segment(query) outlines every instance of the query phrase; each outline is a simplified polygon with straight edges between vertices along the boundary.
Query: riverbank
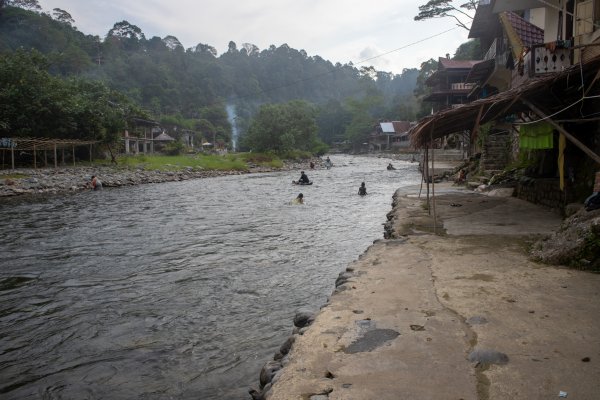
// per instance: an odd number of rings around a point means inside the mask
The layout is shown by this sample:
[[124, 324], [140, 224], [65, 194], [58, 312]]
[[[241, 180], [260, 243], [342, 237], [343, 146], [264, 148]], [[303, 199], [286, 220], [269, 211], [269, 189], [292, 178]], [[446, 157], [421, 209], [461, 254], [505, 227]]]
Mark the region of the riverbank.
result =
[[[303, 334], [294, 335], [292, 350], [287, 355], [263, 371], [266, 385], [261, 396], [270, 400], [311, 399], [531, 399], [564, 397], [580, 399], [598, 398], [597, 378], [600, 374], [600, 324], [596, 317], [600, 312], [600, 275], [531, 262], [527, 249], [540, 237], [559, 229], [561, 218], [547, 210], [511, 197], [498, 197], [457, 189], [449, 185], [438, 185], [436, 189], [436, 222], [429, 214], [414, 190], [396, 193], [386, 230], [390, 239], [377, 241], [339, 277], [334, 293]], [[287, 353], [290, 342], [281, 347]]]
[[[203, 170], [191, 168], [164, 171], [139, 168], [124, 168], [116, 166], [70, 167], [8, 170], [0, 170], [0, 198], [28, 195], [42, 195], [75, 192], [90, 189], [90, 179], [93, 174], [100, 179], [104, 187], [116, 187], [155, 183], [170, 182], [230, 175], [237, 175], [278, 171], [286, 171], [308, 169], [308, 165], [311, 160], [301, 162], [285, 161], [282, 168], [274, 168], [251, 164], [247, 170]], [[316, 168], [320, 168], [321, 159], [315, 159]]]

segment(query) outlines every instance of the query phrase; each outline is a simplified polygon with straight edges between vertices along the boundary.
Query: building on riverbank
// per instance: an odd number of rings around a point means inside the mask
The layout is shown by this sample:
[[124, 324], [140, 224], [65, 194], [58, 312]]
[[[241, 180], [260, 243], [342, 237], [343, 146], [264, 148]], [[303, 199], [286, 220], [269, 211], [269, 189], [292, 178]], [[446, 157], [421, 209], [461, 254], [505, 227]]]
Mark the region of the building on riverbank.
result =
[[600, 1], [568, 2], [561, 7], [551, 2], [514, 2], [499, 0], [493, 0], [479, 3], [471, 29], [470, 37], [479, 39], [483, 47], [489, 46], [483, 61], [472, 66], [467, 82], [473, 86], [468, 98], [473, 101], [425, 117], [410, 132], [411, 142], [415, 147], [426, 150], [440, 146], [445, 138], [465, 131], [471, 157], [478, 155], [479, 173], [490, 177], [512, 165], [521, 167], [522, 174], [513, 181], [516, 195], [530, 201], [548, 206], [562, 213], [570, 202], [581, 202], [592, 193], [594, 178], [600, 167], [600, 122], [597, 111], [600, 104], [600, 81], [598, 73], [600, 66], [600, 26], [594, 22], [600, 10]]
[[562, 219], [546, 209], [515, 198], [480, 194], [447, 186], [439, 187], [437, 220], [429, 214], [415, 192], [396, 192], [388, 226], [390, 240], [377, 241], [360, 258], [341, 273], [329, 302], [313, 317], [314, 321], [282, 346], [283, 360], [269, 362], [261, 375], [262, 393], [254, 391], [255, 397], [273, 400], [312, 399], [456, 399], [525, 400], [557, 397], [564, 392], [571, 398], [595, 399], [600, 366], [593, 362], [600, 348], [600, 324], [595, 317], [600, 311], [600, 302], [589, 300], [597, 298], [600, 276], [587, 272], [538, 264], [527, 258], [526, 243], [557, 229]]

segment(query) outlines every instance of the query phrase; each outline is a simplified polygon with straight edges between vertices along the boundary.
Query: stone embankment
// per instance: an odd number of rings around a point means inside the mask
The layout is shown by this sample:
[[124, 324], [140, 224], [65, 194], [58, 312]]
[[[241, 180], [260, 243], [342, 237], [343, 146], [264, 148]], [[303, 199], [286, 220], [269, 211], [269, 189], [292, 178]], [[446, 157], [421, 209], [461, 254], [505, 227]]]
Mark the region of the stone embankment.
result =
[[599, 395], [597, 378], [600, 374], [600, 323], [596, 316], [600, 314], [600, 275], [537, 263], [531, 260], [527, 250], [536, 239], [558, 230], [561, 218], [548, 210], [512, 197], [499, 197], [441, 186], [436, 188], [435, 217], [414, 193], [396, 193], [386, 230], [387, 240], [376, 241], [361, 257], [340, 274], [330, 300], [314, 317], [304, 313], [298, 314], [293, 335], [261, 373], [260, 388], [250, 391], [254, 399], [280, 400], [403, 399], [441, 399], [486, 400], [559, 398], [596, 399]]
[[[278, 171], [297, 170], [305, 168], [309, 161], [303, 162], [285, 162], [282, 168], [276, 169], [254, 165], [250, 165], [248, 170], [244, 171], [231, 170], [227, 171], [202, 170], [190, 168], [171, 171], [148, 170], [140, 168], [130, 169], [111, 166], [77, 167], [70, 167], [35, 169], [0, 170], [0, 198], [24, 195], [32, 195], [55, 194], [73, 192], [90, 189], [90, 179], [92, 175], [98, 176], [105, 188], [187, 180], [192, 179], [217, 177], [219, 176]], [[318, 168], [321, 162], [315, 162]]]

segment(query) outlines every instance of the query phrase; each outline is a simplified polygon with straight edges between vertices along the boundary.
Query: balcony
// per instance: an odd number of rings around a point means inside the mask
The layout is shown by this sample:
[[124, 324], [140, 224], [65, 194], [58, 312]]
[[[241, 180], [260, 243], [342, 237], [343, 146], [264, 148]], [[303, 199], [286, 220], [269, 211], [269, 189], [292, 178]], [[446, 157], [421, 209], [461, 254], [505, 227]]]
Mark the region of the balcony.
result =
[[534, 76], [551, 73], [560, 72], [567, 68], [573, 64], [572, 59], [571, 49], [561, 47], [557, 47], [553, 49], [549, 49], [544, 45], [534, 45], [532, 51], [533, 53], [531, 63], [531, 68]]
[[501, 66], [505, 66], [507, 59], [507, 52], [508, 50], [503, 38], [496, 38], [491, 45], [484, 57], [484, 61], [494, 59], [496, 65]]
[[459, 82], [457, 83], [445, 84], [441, 84], [435, 85], [431, 87], [433, 93], [448, 94], [459, 93], [469, 91], [473, 88], [474, 84], [472, 83]]
[[474, 86], [474, 84], [472, 83], [466, 83], [462, 82], [464, 83], [455, 83], [451, 84], [451, 90], [454, 91], [471, 91]]

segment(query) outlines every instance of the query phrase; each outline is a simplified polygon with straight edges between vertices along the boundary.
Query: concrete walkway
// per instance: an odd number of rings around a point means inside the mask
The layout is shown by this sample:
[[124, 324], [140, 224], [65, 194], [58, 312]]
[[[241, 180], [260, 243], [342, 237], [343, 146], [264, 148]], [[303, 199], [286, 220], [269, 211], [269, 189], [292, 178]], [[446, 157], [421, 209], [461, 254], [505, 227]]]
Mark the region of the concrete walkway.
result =
[[561, 219], [549, 212], [514, 198], [494, 197], [459, 191], [447, 186], [436, 188], [436, 224], [427, 212], [422, 201], [407, 193], [399, 196], [393, 214], [394, 239], [378, 241], [357, 261], [347, 268], [353, 276], [337, 290], [304, 335], [297, 337], [287, 362], [267, 398], [271, 400], [316, 399], [450, 399], [553, 399], [564, 393], [571, 399], [600, 399], [600, 275], [537, 264], [528, 260], [526, 250], [537, 236], [555, 230]]

